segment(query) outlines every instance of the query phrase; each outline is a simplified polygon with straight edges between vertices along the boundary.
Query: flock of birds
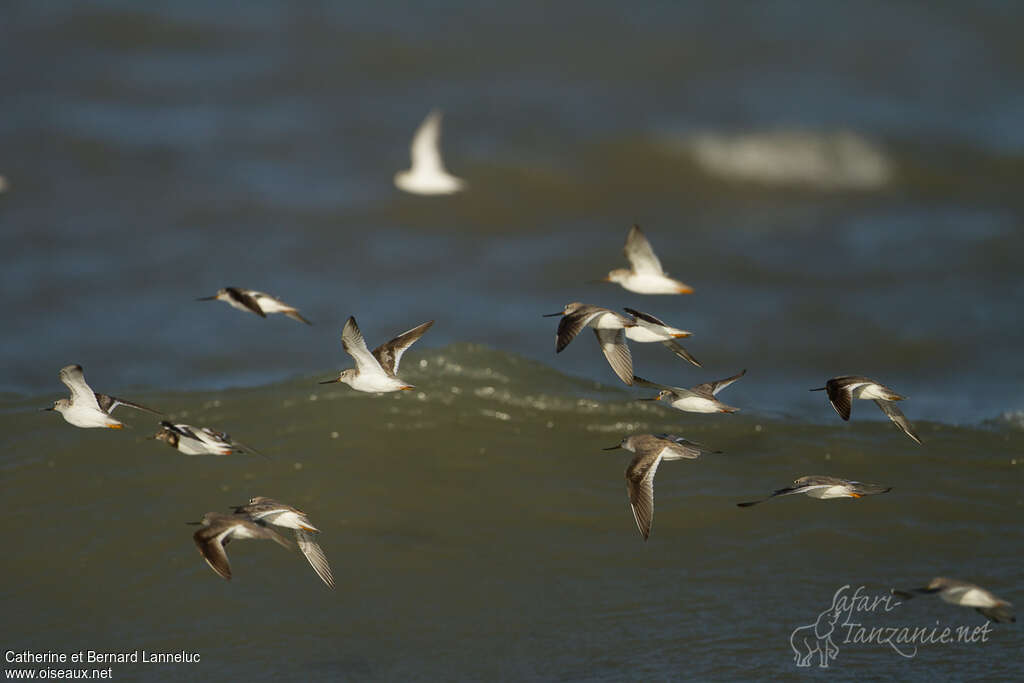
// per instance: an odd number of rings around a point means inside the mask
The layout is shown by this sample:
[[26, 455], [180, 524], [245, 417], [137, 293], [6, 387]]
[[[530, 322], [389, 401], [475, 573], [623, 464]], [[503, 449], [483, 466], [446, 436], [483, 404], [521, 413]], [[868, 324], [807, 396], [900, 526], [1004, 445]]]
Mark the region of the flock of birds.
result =
[[[625, 307], [626, 316], [610, 309], [574, 301], [549, 317], [560, 316], [556, 337], [556, 353], [563, 351], [586, 326], [592, 328], [605, 359], [622, 383], [659, 390], [655, 396], [639, 400], [660, 401], [679, 411], [699, 413], [733, 413], [740, 409], [721, 403], [717, 394], [743, 377], [747, 371], [685, 389], [636, 377], [627, 340], [642, 343], [659, 342], [677, 356], [698, 367], [702, 366], [678, 341], [692, 335], [648, 313]], [[296, 544], [322, 581], [332, 589], [335, 583], [326, 557], [316, 540], [319, 531], [301, 509], [258, 495], [229, 514], [206, 512], [193, 538], [203, 558], [218, 575], [229, 580], [232, 575], [225, 548], [232, 539], [268, 539], [290, 549], [292, 544], [271, 527], [293, 529]], [[607, 450], [623, 448], [635, 454], [625, 471], [628, 498], [639, 534], [646, 540], [652, 531], [654, 503], [654, 478], [661, 461], [698, 458], [710, 450], [675, 434], [632, 434]], [[370, 351], [353, 316], [348, 318], [342, 332], [341, 343], [356, 365], [322, 384], [341, 382], [358, 391], [378, 394], [415, 388], [398, 376], [402, 355], [434, 324], [431, 320], [409, 330]], [[395, 174], [395, 186], [407, 192], [426, 195], [448, 194], [464, 190], [468, 183], [446, 172], [439, 149], [441, 113], [433, 110], [416, 131], [411, 147], [412, 168]], [[71, 398], [57, 400], [49, 410], [57, 411], [72, 425], [84, 428], [123, 428], [123, 424], [111, 415], [119, 405], [162, 416], [158, 410], [94, 391], [85, 381], [81, 366], [71, 364], [60, 371], [60, 379], [70, 390]], [[643, 231], [634, 224], [627, 236], [624, 251], [630, 267], [611, 270], [603, 280], [638, 294], [692, 294], [693, 288], [668, 276]], [[836, 376], [814, 391], [824, 391], [841, 419], [849, 421], [853, 399], [873, 400], [886, 416], [914, 442], [923, 443], [896, 403], [905, 398], [877, 381], [861, 376]], [[187, 455], [226, 455], [237, 452], [261, 453], [220, 431], [162, 420], [153, 437]], [[974, 608], [996, 622], [1016, 621], [1010, 603], [973, 584], [939, 576], [922, 589], [892, 592], [905, 598], [917, 593], [937, 593], [945, 601]], [[776, 497], [803, 494], [816, 499], [855, 498], [886, 493], [891, 487], [821, 475], [802, 476], [764, 498], [736, 504], [744, 509]], [[201, 300], [219, 300], [262, 317], [279, 312], [297, 321], [311, 325], [296, 308], [267, 293], [228, 286]]]

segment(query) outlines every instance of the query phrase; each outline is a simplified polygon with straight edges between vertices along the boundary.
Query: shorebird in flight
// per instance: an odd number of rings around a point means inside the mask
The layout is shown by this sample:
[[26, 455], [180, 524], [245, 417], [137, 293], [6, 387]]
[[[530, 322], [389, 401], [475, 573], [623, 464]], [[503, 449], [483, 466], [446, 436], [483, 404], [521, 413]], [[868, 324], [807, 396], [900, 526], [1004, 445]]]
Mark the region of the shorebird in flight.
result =
[[717, 393], [745, 375], [746, 368], [739, 373], [730, 377], [715, 381], [697, 385], [689, 389], [664, 385], [652, 382], [639, 377], [633, 378], [635, 384], [661, 389], [656, 397], [639, 400], [647, 401], [666, 401], [672, 407], [681, 411], [701, 413], [734, 413], [740, 409], [724, 404], [716, 398]]
[[398, 188], [407, 192], [420, 195], [440, 195], [456, 193], [466, 188], [465, 181], [452, 175], [445, 169], [440, 150], [440, 140], [442, 115], [439, 110], [431, 111], [417, 130], [410, 146], [411, 168], [394, 174], [394, 182]]
[[844, 498], [860, 498], [865, 496], [886, 493], [892, 488], [874, 484], [870, 484], [828, 476], [818, 475], [811, 475], [797, 478], [791, 486], [779, 489], [766, 498], [747, 502], [737, 503], [738, 507], [749, 507], [776, 497], [798, 494], [805, 494], [813, 498], [821, 499]]
[[206, 427], [196, 427], [186, 424], [174, 424], [168, 421], [161, 421], [161, 429], [151, 438], [156, 440], [163, 441], [169, 446], [186, 455], [229, 455], [235, 452], [244, 452], [249, 451], [258, 455], [266, 456], [255, 449], [231, 438], [227, 433], [210, 429]]
[[701, 446], [676, 435], [666, 434], [657, 435], [649, 434], [640, 434], [626, 437], [617, 445], [603, 450], [625, 449], [635, 454], [625, 472], [628, 498], [639, 533], [645, 540], [649, 537], [653, 521], [654, 501], [654, 477], [661, 462], [666, 460], [695, 459], [708, 452]]
[[604, 281], [617, 283], [627, 290], [642, 294], [691, 294], [694, 290], [689, 285], [669, 277], [664, 270], [650, 243], [637, 225], [633, 225], [627, 236], [624, 252], [630, 265], [629, 269], [621, 268], [610, 271]]
[[81, 428], [97, 428], [101, 427], [119, 429], [123, 429], [123, 424], [110, 415], [119, 405], [158, 415], [162, 413], [136, 403], [93, 391], [85, 381], [82, 367], [76, 364], [66, 366], [60, 370], [59, 377], [72, 393], [69, 399], [60, 399], [54, 402], [53, 406], [42, 410], [59, 412], [68, 423]]
[[355, 361], [356, 367], [343, 370], [336, 379], [322, 381], [321, 384], [340, 382], [347, 384], [355, 390], [372, 393], [391, 392], [401, 390], [411, 390], [415, 387], [400, 379], [397, 375], [401, 358], [405, 351], [415, 342], [433, 325], [434, 321], [429, 321], [403, 333], [370, 352], [354, 318], [350, 317], [343, 328], [342, 337], [343, 348]]
[[197, 298], [198, 301], [218, 300], [227, 302], [232, 307], [244, 311], [248, 311], [265, 318], [267, 314], [276, 313], [283, 313], [288, 317], [308, 325], [313, 324], [298, 313], [297, 309], [285, 303], [281, 300], [263, 292], [235, 287], [228, 287], [220, 289], [214, 296]]
[[1015, 622], [1016, 618], [1012, 610], [1012, 603], [998, 598], [989, 591], [974, 584], [959, 580], [943, 577], [935, 577], [926, 587], [906, 591], [892, 590], [892, 594], [905, 599], [910, 599], [914, 597], [914, 593], [923, 594], [937, 594], [945, 602], [962, 606], [974, 608], [977, 612], [998, 623], [1006, 623]]
[[834, 409], [845, 422], [850, 418], [852, 399], [872, 399], [886, 416], [909, 437], [920, 445], [922, 442], [905, 416], [895, 403], [905, 398], [882, 384], [863, 376], [840, 376], [828, 380], [825, 387], [815, 388], [810, 391], [820, 391], [825, 390]]
[[556, 353], [560, 353], [586, 326], [593, 328], [602, 352], [615, 373], [626, 385], [633, 385], [632, 357], [626, 341], [626, 329], [637, 326], [635, 320], [606, 308], [575, 302], [566, 305], [562, 312], [544, 315], [543, 317], [561, 316], [556, 336]]

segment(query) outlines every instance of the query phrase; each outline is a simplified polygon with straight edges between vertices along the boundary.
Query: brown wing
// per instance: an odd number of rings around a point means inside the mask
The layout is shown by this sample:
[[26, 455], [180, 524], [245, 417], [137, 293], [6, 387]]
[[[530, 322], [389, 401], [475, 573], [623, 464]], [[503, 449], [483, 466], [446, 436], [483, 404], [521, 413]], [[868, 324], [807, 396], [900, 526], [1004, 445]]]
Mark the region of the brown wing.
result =
[[226, 533], [225, 529], [213, 527], [203, 527], [196, 531], [193, 538], [201, 554], [210, 567], [219, 575], [226, 580], [230, 580], [232, 575], [230, 566], [224, 546], [230, 539], [224, 538], [222, 543], [221, 537]]
[[582, 306], [571, 314], [565, 315], [560, 319], [556, 337], [556, 353], [560, 353], [596, 315], [600, 313], [603, 309], [590, 306]]
[[845, 421], [849, 421], [852, 405], [852, 392], [848, 389], [849, 385], [833, 380], [829, 380], [826, 385], [827, 394], [832, 405], [841, 418]]
[[653, 521], [654, 499], [653, 483], [656, 472], [661, 459], [660, 454], [636, 455], [626, 470], [625, 476], [627, 485], [627, 491], [631, 507], [638, 530], [646, 541], [649, 536]]
[[698, 385], [692, 388], [693, 393], [716, 395], [720, 391], [736, 381], [745, 375], [746, 368], [739, 373], [733, 376], [711, 382]]
[[375, 348], [372, 353], [384, 370], [391, 375], [397, 375], [401, 358], [405, 351], [414, 343], [433, 325], [435, 321], [431, 320], [403, 333], [391, 340]]

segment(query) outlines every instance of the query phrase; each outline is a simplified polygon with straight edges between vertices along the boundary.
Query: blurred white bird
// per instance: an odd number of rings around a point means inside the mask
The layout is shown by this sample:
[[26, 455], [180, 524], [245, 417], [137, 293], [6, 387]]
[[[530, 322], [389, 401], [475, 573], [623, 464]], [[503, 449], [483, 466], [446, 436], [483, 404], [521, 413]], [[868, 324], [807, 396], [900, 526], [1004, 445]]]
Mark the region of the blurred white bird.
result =
[[413, 194], [429, 195], [453, 194], [466, 188], [466, 182], [448, 173], [444, 166], [439, 146], [442, 115], [440, 111], [434, 109], [425, 119], [417, 130], [410, 146], [411, 168], [394, 174], [395, 185], [400, 189]]

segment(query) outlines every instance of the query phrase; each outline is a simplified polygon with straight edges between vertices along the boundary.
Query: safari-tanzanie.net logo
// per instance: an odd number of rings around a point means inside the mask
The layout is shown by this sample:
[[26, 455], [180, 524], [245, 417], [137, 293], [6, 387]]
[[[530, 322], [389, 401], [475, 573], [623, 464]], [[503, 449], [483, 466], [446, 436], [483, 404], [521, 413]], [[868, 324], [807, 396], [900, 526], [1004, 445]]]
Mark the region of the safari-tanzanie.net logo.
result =
[[870, 623], [896, 611], [904, 603], [891, 593], [870, 594], [864, 585], [853, 588], [847, 584], [836, 590], [829, 607], [820, 613], [814, 622], [794, 629], [790, 637], [790, 644], [794, 653], [794, 663], [799, 667], [810, 667], [816, 664], [825, 669], [840, 656], [840, 647], [863, 645], [887, 645], [898, 655], [908, 659], [916, 656], [919, 646], [965, 643], [987, 642], [992, 629], [990, 620], [979, 626], [957, 625], [912, 626]]

